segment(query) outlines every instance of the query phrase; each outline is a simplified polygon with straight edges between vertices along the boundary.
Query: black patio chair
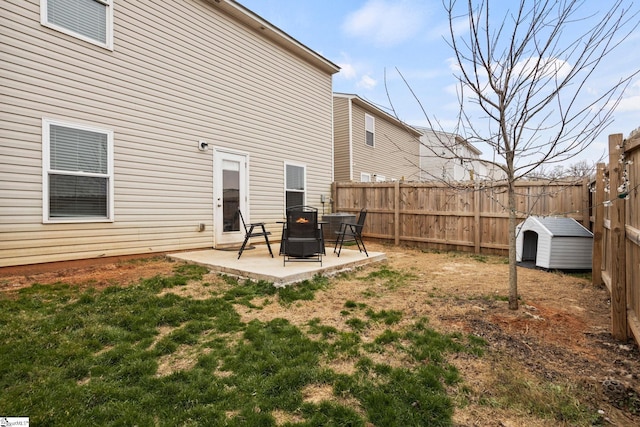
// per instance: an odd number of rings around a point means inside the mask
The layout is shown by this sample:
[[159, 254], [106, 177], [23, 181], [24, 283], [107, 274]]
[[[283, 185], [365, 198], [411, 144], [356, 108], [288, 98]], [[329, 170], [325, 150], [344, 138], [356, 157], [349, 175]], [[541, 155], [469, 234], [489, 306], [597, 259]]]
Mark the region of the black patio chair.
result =
[[336, 232], [337, 238], [334, 247], [334, 254], [336, 252], [339, 258], [341, 251], [345, 238], [349, 241], [355, 241], [360, 252], [364, 252], [368, 258], [368, 253], [362, 239], [362, 232], [367, 214], [367, 210], [363, 208], [360, 212], [356, 223], [341, 223], [339, 230]]
[[257, 237], [264, 237], [266, 243], [270, 254], [273, 259], [273, 255], [268, 237], [272, 233], [268, 231], [267, 232], [264, 223], [252, 223], [246, 224], [241, 211], [237, 210], [238, 214], [241, 220], [243, 227], [245, 231], [245, 237], [241, 247], [238, 254], [238, 258], [239, 260], [250, 238]]
[[318, 212], [316, 208], [305, 206], [295, 206], [297, 207], [288, 208], [286, 214], [286, 223], [283, 229], [283, 233], [280, 252], [283, 256], [283, 262], [286, 267], [286, 262], [301, 261], [319, 262], [322, 266], [322, 256], [324, 252], [324, 242], [321, 229], [318, 223]]

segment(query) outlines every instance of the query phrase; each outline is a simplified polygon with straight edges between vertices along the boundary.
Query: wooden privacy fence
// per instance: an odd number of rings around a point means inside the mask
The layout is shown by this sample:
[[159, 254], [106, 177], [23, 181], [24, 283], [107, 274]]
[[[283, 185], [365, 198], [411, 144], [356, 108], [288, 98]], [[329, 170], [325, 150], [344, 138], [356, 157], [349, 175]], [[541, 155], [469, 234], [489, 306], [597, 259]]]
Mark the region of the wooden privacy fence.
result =
[[[507, 189], [504, 183], [473, 182], [456, 187], [438, 183], [403, 183], [399, 182], [363, 183], [338, 182], [333, 184], [334, 211], [356, 213], [362, 208], [367, 208], [369, 212], [364, 229], [364, 237], [391, 240], [395, 243], [419, 244], [434, 249], [503, 254], [508, 252], [508, 226]], [[517, 215], [523, 219], [530, 215], [559, 215], [572, 217], [589, 228], [589, 180], [574, 182], [528, 181], [517, 184]]]
[[598, 164], [596, 179], [592, 184], [594, 195], [593, 223], [594, 239], [592, 276], [594, 285], [606, 284], [611, 296], [611, 332], [616, 339], [626, 340], [631, 336], [640, 344], [640, 321], [638, 317], [640, 313], [640, 201], [639, 197], [640, 177], [640, 133], [624, 141], [622, 134], [609, 135], [609, 164]]

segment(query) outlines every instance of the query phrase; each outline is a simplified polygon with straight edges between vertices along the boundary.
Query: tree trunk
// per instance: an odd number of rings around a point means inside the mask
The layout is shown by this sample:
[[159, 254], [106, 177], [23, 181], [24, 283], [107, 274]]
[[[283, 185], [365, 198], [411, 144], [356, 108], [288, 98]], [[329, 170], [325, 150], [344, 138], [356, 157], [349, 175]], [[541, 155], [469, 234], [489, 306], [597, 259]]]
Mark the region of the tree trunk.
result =
[[518, 310], [517, 270], [516, 259], [516, 223], [517, 219], [516, 212], [516, 204], [515, 185], [511, 180], [508, 187], [508, 199], [509, 221], [508, 231], [509, 235], [509, 309], [514, 310]]

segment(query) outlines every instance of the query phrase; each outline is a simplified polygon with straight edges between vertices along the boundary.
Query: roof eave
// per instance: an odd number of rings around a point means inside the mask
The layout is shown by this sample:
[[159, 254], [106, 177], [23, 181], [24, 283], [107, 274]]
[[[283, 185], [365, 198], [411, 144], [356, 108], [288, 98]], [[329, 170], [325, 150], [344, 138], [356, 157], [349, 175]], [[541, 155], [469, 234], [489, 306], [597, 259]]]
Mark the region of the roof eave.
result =
[[453, 137], [456, 143], [466, 146], [472, 152], [478, 156], [482, 154], [482, 151], [469, 142], [465, 139], [459, 135], [454, 133], [444, 131], [440, 131], [425, 127], [419, 126], [415, 127], [423, 132], [421, 133], [426, 135], [425, 132], [431, 132], [435, 133], [442, 134]]
[[465, 139], [458, 135], [456, 135], [456, 141], [463, 145], [464, 145], [471, 151], [475, 154], [480, 155], [483, 153], [477, 148]]

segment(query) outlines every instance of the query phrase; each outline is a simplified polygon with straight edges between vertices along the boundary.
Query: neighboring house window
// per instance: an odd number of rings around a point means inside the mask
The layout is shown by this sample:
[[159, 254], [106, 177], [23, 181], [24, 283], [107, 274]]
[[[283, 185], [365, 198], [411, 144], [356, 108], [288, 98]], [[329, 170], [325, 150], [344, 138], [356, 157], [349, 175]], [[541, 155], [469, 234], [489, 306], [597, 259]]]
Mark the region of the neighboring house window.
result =
[[375, 178], [376, 182], [384, 182], [386, 181], [386, 177], [383, 175], [375, 175]]
[[113, 220], [113, 131], [86, 126], [43, 119], [43, 222], [100, 222]]
[[41, 24], [89, 42], [113, 50], [113, 0], [41, 0]]
[[360, 180], [360, 182], [371, 182], [371, 174], [367, 173], [361, 173]]
[[306, 172], [306, 168], [305, 166], [290, 164], [285, 164], [285, 175], [286, 180], [285, 185], [285, 190], [286, 208], [288, 208], [305, 204]]
[[374, 117], [368, 114], [365, 114], [365, 131], [366, 139], [365, 141], [366, 145], [373, 147], [374, 145], [375, 126], [375, 122]]

